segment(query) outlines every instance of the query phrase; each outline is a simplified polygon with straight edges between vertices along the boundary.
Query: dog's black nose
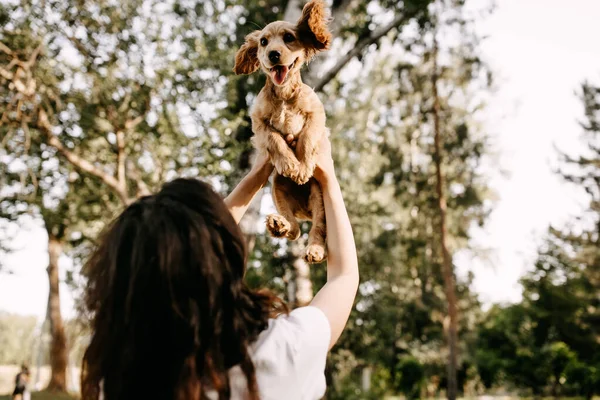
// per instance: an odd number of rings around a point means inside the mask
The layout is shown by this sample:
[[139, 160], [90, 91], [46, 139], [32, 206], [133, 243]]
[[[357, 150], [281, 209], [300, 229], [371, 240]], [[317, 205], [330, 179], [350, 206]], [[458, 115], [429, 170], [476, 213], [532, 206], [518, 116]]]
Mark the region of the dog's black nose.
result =
[[271, 51], [268, 56], [269, 60], [274, 64], [279, 62], [281, 54], [279, 51]]

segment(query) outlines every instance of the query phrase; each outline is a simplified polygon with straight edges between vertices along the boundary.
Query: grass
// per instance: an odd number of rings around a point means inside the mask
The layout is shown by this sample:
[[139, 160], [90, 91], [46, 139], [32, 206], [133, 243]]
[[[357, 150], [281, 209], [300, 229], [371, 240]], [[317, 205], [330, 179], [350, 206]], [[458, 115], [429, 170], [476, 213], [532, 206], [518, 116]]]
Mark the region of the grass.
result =
[[[51, 392], [44, 391], [40, 392], [34, 392], [31, 396], [31, 400], [76, 400], [79, 398], [77, 397], [66, 394], [59, 394]], [[499, 396], [504, 400], [506, 399], [523, 400], [532, 400], [532, 398], [522, 397], [503, 397]], [[584, 400], [584, 397], [564, 397], [560, 400]], [[0, 400], [11, 400], [11, 395], [7, 394], [8, 395], [0, 395]], [[399, 397], [386, 397], [386, 400], [403, 400], [403, 398]], [[554, 398], [545, 397], [541, 400], [554, 400]], [[461, 400], [466, 400], [475, 399], [477, 398], [461, 398]], [[600, 397], [594, 397], [593, 400], [600, 400]], [[442, 399], [434, 399], [437, 400], [444, 400]]]
[[[74, 400], [78, 398], [65, 394], [61, 394], [50, 392], [43, 391], [41, 392], [33, 392], [31, 395], [31, 400]], [[11, 394], [5, 395], [0, 395], [0, 400], [11, 400]]]

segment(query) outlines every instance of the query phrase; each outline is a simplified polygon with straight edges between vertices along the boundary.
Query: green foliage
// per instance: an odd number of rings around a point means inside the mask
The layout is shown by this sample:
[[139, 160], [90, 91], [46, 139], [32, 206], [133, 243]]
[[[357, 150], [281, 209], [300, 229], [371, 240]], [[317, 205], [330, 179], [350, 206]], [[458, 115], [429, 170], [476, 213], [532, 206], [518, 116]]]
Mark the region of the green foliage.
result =
[[405, 395], [407, 399], [416, 399], [421, 397], [421, 390], [425, 380], [425, 369], [416, 358], [408, 356], [409, 357], [401, 357], [397, 365], [395, 378], [397, 390]]
[[[388, 369], [392, 377], [400, 358], [413, 357], [424, 367], [426, 379], [430, 386], [441, 388], [445, 379], [446, 354], [443, 321], [447, 312], [438, 246], [438, 214], [432, 148], [432, 89], [431, 37], [434, 27], [424, 28], [419, 37], [406, 37], [402, 34], [384, 41], [386, 50], [371, 49], [369, 63], [350, 80], [339, 79], [339, 86], [326, 91], [325, 105], [328, 110], [336, 164], [351, 218], [359, 251], [362, 284], [355, 309], [337, 351], [351, 351], [357, 360]], [[477, 166], [488, 150], [486, 135], [478, 128], [468, 101], [479, 90], [486, 88], [485, 83], [463, 76], [464, 54], [469, 52], [471, 36], [467, 35], [455, 48], [444, 48], [444, 59], [449, 60], [440, 79], [444, 117], [443, 147], [447, 177], [449, 232], [452, 251], [467, 247], [470, 226], [484, 222], [489, 212], [489, 192]], [[474, 329], [479, 317], [479, 301], [470, 291], [470, 276], [458, 281], [460, 320], [462, 364], [472, 357], [469, 332]], [[444, 9], [445, 17], [461, 15], [461, 7]], [[439, 29], [452, 30], [441, 22]]]
[[555, 342], [542, 349], [542, 356], [548, 360], [550, 368], [550, 371], [555, 382], [559, 382], [564, 379], [567, 368], [576, 358], [575, 354], [569, 347], [569, 346], [562, 342]]
[[600, 90], [584, 83], [582, 98], [587, 121], [582, 124], [588, 151], [586, 155], [574, 158], [565, 155], [563, 166], [559, 172], [561, 176], [589, 195], [591, 201], [584, 218], [578, 220], [578, 233], [570, 225], [562, 230], [550, 228], [532, 270], [522, 278], [523, 301], [519, 304], [503, 308], [495, 306], [487, 315], [478, 332], [477, 367], [485, 385], [509, 383], [535, 395], [550, 394], [554, 396], [565, 394], [581, 395], [589, 398], [599, 393], [598, 370], [600, 363], [600, 316], [599, 305], [600, 281], [598, 272], [600, 268], [600, 210], [597, 206], [600, 195], [600, 151], [596, 144], [600, 134], [599, 116], [600, 110]]
[[[0, 5], [0, 20], [8, 21], [0, 39], [24, 60], [29, 59], [39, 44], [44, 46], [31, 71], [37, 95], [21, 97], [6, 80], [0, 81], [8, 96], [0, 98], [0, 115], [6, 111], [8, 122], [0, 125], [3, 142], [0, 155], [10, 155], [9, 162], [0, 161], [0, 180], [18, 199], [0, 192], [0, 210], [14, 220], [24, 211], [45, 217], [50, 230], [60, 228], [71, 245], [67, 250], [76, 260], [72, 283], [85, 284], [77, 269], [102, 227], [126, 203], [178, 175], [201, 176], [212, 181], [222, 193], [227, 193], [249, 166], [251, 149], [248, 109], [264, 82], [264, 76], [233, 77], [232, 70], [234, 55], [247, 33], [283, 16], [288, 2], [269, 0], [203, 2], [138, 0], [126, 4], [101, 2], [83, 3], [33, 0], [23, 5]], [[447, 311], [440, 268], [432, 150], [432, 34], [452, 32], [462, 39], [454, 47], [440, 49], [446, 61], [439, 78], [444, 116], [443, 148], [447, 178], [449, 233], [452, 251], [467, 248], [472, 224], [483, 224], [489, 212], [489, 192], [478, 166], [490, 147], [475, 118], [479, 107], [473, 92], [486, 89], [480, 78], [487, 72], [477, 57], [477, 38], [456, 28], [470, 26], [462, 2], [448, 2], [436, 20], [431, 14], [433, 0], [353, 2], [335, 0], [332, 5], [336, 35], [344, 46], [352, 46], [369, 36], [390, 13], [402, 17], [401, 22], [373, 46], [365, 46], [351, 65], [333, 79], [320, 95], [328, 113], [336, 162], [358, 246], [363, 282], [347, 328], [329, 363], [330, 399], [378, 399], [398, 388], [414, 398], [424, 384], [444, 385], [446, 356], [443, 323]], [[247, 282], [253, 287], [268, 287], [286, 297], [293, 268], [287, 244], [259, 234], [250, 255]], [[462, 361], [461, 381], [468, 380], [474, 330], [480, 318], [480, 304], [470, 289], [472, 275], [458, 281]], [[72, 152], [120, 181], [115, 188], [96, 174], [81, 170], [47, 142], [47, 133], [39, 124], [39, 110], [45, 110], [53, 134]], [[371, 391], [364, 393], [359, 381], [362, 367], [372, 367]], [[307, 81], [325, 74], [319, 58], [304, 71]], [[310, 272], [315, 290], [325, 282], [325, 268], [315, 267]], [[25, 168], [14, 172], [15, 160], [27, 155]], [[126, 159], [125, 176], [120, 178], [118, 168], [120, 156]], [[0, 66], [7, 66], [12, 59], [0, 51]], [[19, 115], [13, 107], [20, 100], [26, 113]], [[121, 150], [116, 135], [125, 133]], [[334, 51], [320, 57], [332, 62]], [[67, 327], [70, 342], [76, 334]]]
[[35, 342], [37, 338], [35, 330], [38, 320], [34, 317], [27, 317], [0, 312], [0, 365], [11, 364], [19, 365], [25, 362], [30, 363], [33, 359], [33, 354]]
[[578, 393], [590, 399], [596, 392], [596, 394], [600, 392], [600, 367], [597, 365], [594, 366], [583, 363], [577, 360], [574, 360], [568, 364], [565, 370], [566, 381], [574, 393]]

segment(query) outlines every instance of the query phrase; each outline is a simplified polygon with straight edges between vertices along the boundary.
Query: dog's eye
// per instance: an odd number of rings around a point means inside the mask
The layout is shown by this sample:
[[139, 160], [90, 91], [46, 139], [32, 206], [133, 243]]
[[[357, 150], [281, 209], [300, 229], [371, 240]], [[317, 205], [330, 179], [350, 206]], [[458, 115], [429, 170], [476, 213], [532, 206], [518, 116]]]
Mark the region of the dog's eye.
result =
[[260, 39], [260, 43], [262, 46], [266, 46], [268, 44], [268, 40], [266, 38], [262, 38]]
[[294, 41], [295, 39], [294, 35], [293, 35], [290, 33], [285, 33], [283, 37], [284, 41], [284, 42], [289, 43]]

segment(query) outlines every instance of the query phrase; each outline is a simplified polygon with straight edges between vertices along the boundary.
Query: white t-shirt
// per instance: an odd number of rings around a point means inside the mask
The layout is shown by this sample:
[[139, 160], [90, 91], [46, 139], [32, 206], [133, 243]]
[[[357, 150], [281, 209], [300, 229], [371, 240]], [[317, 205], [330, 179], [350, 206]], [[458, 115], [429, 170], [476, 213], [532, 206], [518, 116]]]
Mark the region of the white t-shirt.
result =
[[[315, 307], [308, 306], [293, 310], [289, 315], [270, 320], [268, 328], [260, 334], [257, 340], [251, 347], [251, 355], [256, 371], [256, 376], [261, 400], [319, 400], [325, 395], [326, 385], [324, 370], [331, 336], [331, 331], [328, 319], [322, 311]], [[231, 400], [247, 400], [246, 382], [244, 375], [238, 366], [230, 370]], [[217, 399], [214, 393], [208, 398]]]

